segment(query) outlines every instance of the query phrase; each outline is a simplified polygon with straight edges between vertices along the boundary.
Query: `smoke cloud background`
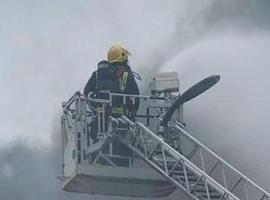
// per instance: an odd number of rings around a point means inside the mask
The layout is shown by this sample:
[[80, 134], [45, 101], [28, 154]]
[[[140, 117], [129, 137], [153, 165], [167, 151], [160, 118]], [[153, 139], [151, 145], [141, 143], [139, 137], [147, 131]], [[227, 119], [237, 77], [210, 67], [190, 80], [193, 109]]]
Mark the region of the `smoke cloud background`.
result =
[[[0, 57], [0, 87], [2, 95], [0, 101], [0, 137], [0, 199], [112, 199], [108, 197], [70, 194], [62, 192], [56, 176], [61, 173], [61, 153], [59, 131], [60, 127], [61, 101], [66, 100], [76, 91], [82, 89], [100, 59], [104, 59], [109, 46], [116, 42], [124, 43], [133, 54], [130, 61], [135, 70], [143, 74], [146, 82], [157, 71], [178, 70], [182, 91], [209, 74], [219, 73], [222, 77], [220, 83], [205, 94], [185, 105], [185, 117], [189, 130], [212, 149], [269, 191], [269, 167], [270, 159], [268, 155], [269, 139], [268, 114], [270, 110], [268, 89], [270, 85], [268, 68], [270, 44], [270, 2], [266, 0], [230, 0], [226, 1], [208, 0], [198, 1], [194, 0], [168, 1], [117, 1], [53, 1], [39, 2], [31, 0], [21, 1], [0, 1], [0, 36], [1, 40]], [[176, 199], [180, 193], [177, 192], [165, 199]]]

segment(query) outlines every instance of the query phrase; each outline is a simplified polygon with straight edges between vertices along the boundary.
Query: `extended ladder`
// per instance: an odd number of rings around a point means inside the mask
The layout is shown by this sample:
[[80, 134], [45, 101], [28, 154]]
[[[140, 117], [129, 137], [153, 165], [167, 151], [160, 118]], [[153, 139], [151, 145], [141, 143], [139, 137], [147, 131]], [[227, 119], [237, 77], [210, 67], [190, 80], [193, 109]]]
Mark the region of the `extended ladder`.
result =
[[119, 139], [129, 147], [135, 153], [143, 159], [152, 167], [169, 180], [172, 184], [186, 192], [187, 195], [196, 200], [270, 200], [270, 194], [261, 188], [210, 150], [184, 130], [180, 123], [171, 123], [168, 130], [170, 135], [181, 141], [187, 140], [194, 146], [188, 152], [184, 150], [188, 148], [183, 145], [179, 145], [168, 144], [165, 139], [157, 135], [140, 122], [134, 123], [124, 116], [120, 119], [118, 119], [119, 123], [125, 123], [129, 124], [129, 132], [131, 135], [131, 141], [127, 144], [123, 136], [119, 135]]

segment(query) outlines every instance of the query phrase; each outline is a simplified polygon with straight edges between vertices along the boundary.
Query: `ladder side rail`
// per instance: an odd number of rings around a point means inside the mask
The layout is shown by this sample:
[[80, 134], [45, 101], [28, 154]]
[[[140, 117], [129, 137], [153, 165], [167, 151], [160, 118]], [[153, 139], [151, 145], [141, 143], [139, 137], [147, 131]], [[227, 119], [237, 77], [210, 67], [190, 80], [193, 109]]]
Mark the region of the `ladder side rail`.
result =
[[[145, 154], [135, 147], [133, 145], [125, 143], [123, 140], [122, 143], [126, 145], [135, 153], [144, 160], [152, 167], [156, 170], [163, 176], [175, 185], [179, 187], [181, 189], [186, 192], [187, 195], [195, 200], [201, 200], [199, 199], [193, 195], [182, 185], [176, 180], [170, 176], [156, 164], [150, 160], [150, 159], [145, 156]], [[238, 198], [237, 200], [239, 200]]]
[[[203, 176], [208, 184], [209, 184], [214, 188], [221, 194], [226, 194], [231, 197], [229, 199], [238, 200], [240, 199], [237, 197], [217, 182], [206, 173], [204, 172], [195, 165], [189, 160], [178, 152], [165, 142], [158, 136], [148, 129], [141, 123], [140, 122], [134, 123], [130, 121], [127, 117], [123, 116], [122, 118], [132, 126], [141, 128], [143, 130], [142, 133], [148, 134], [151, 138], [155, 140], [162, 145], [167, 152], [176, 160], [182, 160], [186, 167], [199, 177]], [[162, 174], [169, 175], [164, 171], [162, 171]], [[143, 154], [145, 160], [146, 159], [148, 158], [144, 155]], [[135, 148], [131, 145], [133, 149]], [[160, 169], [160, 167], [158, 171], [162, 170]], [[152, 163], [149, 164], [153, 165]], [[176, 181], [175, 179], [174, 182]]]
[[152, 137], [154, 139], [160, 143], [161, 143], [165, 150], [176, 160], [180, 159], [184, 161], [186, 167], [198, 176], [198, 177], [203, 176], [208, 184], [209, 184], [222, 194], [225, 193], [229, 194], [230, 197], [232, 197], [232, 199], [236, 199], [239, 200], [239, 198], [237, 197], [228, 190], [221, 185], [215, 180], [211, 177], [205, 172], [203, 171], [189, 160], [184, 156], [182, 155], [169, 145], [165, 142], [158, 136], [148, 129], [142, 123], [138, 122], [137, 121], [136, 125], [145, 131], [143, 132], [146, 133]]
[[254, 182], [243, 174], [238, 170], [231, 165], [207, 147], [198, 140], [192, 136], [186, 131], [183, 128], [176, 124], [172, 125], [172, 127], [179, 131], [182, 134], [187, 137], [195, 143], [199, 145], [202, 148], [208, 152], [218, 160], [224, 165], [236, 173], [240, 176], [241, 176], [241, 178], [249, 183], [260, 191], [268, 197], [266, 198], [270, 198], [270, 194], [262, 188], [259, 186]]

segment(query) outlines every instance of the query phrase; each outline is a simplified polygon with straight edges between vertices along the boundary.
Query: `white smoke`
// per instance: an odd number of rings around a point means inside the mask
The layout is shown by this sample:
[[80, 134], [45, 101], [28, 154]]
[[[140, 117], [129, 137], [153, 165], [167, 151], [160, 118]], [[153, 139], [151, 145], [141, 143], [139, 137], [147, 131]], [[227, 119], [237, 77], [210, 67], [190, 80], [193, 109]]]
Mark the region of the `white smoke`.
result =
[[[0, 101], [0, 138], [0, 198], [7, 199], [109, 199], [111, 197], [101, 197], [63, 193], [56, 178], [61, 172], [61, 156], [59, 132], [59, 121], [61, 110], [61, 100], [67, 100], [76, 90], [81, 90], [99, 61], [105, 58], [108, 47], [114, 43], [119, 42], [127, 46], [133, 54], [130, 63], [133, 69], [143, 74], [146, 81], [161, 69], [178, 69], [183, 86], [185, 88], [208, 75], [215, 73], [221, 74], [222, 80], [216, 87], [186, 105], [185, 113], [187, 124], [194, 134], [223, 156], [235, 164], [258, 182], [268, 187], [269, 168], [261, 166], [268, 166], [269, 159], [263, 156], [267, 148], [267, 114], [269, 110], [267, 103], [269, 98], [266, 90], [269, 84], [267, 74], [269, 61], [267, 57], [269, 50], [269, 1], [233, 0], [224, 1], [210, 0], [197, 1], [193, 0], [170, 1], [156, 0], [147, 1], [141, 0], [127, 1], [123, 0], [109, 1], [104, 0], [82, 1], [36, 1], [32, 0], [12, 1], [0, 1], [0, 20], [1, 24], [0, 35], [1, 40], [0, 61], [1, 68], [0, 81], [1, 96]], [[253, 169], [253, 162], [262, 162], [257, 169]], [[165, 199], [177, 199], [177, 193]], [[249, 136], [242, 142], [246, 131]], [[260, 146], [253, 142], [258, 139]], [[209, 122], [217, 126], [209, 126]], [[231, 155], [231, 150], [237, 153]]]
[[188, 126], [194, 135], [221, 155], [250, 177], [268, 188], [270, 187], [269, 178], [269, 169], [270, 158], [267, 156], [269, 135], [270, 129], [268, 125], [268, 115], [270, 111], [268, 89], [270, 85], [268, 74], [270, 60], [268, 53], [270, 50], [270, 37], [266, 35], [258, 33], [254, 35], [245, 36], [237, 34], [233, 35], [224, 33], [215, 37], [207, 38], [184, 52], [181, 53], [165, 65], [164, 70], [170, 68], [179, 72], [183, 84], [183, 88], [187, 88], [197, 81], [211, 74], [220, 74], [222, 78], [218, 85], [213, 88], [203, 95], [186, 104], [185, 115]]

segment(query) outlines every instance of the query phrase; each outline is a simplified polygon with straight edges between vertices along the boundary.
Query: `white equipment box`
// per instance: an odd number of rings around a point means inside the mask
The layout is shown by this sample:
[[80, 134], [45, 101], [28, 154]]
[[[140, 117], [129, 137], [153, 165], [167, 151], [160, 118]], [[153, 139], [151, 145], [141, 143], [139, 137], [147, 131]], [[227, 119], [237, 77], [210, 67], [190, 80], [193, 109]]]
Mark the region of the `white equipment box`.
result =
[[165, 73], [160, 73], [154, 78], [150, 84], [150, 88], [152, 93], [156, 93], [173, 92], [179, 92], [180, 83], [179, 80], [177, 72], [169, 72]]

